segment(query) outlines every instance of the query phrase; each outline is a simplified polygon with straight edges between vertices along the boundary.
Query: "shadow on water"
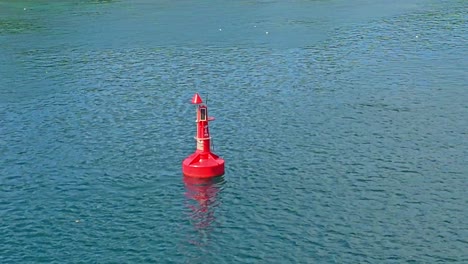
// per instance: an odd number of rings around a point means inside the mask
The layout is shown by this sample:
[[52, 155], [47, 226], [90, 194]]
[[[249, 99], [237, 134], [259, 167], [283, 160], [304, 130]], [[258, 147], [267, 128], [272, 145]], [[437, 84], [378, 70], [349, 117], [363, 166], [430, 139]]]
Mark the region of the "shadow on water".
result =
[[213, 227], [215, 220], [216, 209], [220, 204], [220, 199], [218, 199], [219, 194], [222, 190], [226, 180], [222, 176], [211, 179], [201, 179], [186, 177], [184, 177], [186, 204], [189, 211], [189, 220], [193, 226], [196, 232], [196, 237], [190, 241], [192, 244], [203, 245], [209, 241], [209, 234]]

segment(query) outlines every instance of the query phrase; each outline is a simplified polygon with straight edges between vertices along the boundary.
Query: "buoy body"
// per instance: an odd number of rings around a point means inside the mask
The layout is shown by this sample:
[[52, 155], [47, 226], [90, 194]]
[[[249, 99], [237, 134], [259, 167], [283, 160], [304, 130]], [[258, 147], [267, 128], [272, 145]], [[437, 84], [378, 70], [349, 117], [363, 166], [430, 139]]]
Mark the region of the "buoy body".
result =
[[197, 131], [195, 136], [196, 142], [196, 151], [185, 159], [182, 163], [182, 170], [184, 175], [188, 177], [201, 178], [208, 178], [220, 176], [224, 174], [224, 160], [211, 151], [211, 139], [208, 124], [209, 121], [213, 121], [214, 117], [208, 117], [208, 109], [197, 92], [192, 99], [192, 104], [197, 104], [196, 115]]

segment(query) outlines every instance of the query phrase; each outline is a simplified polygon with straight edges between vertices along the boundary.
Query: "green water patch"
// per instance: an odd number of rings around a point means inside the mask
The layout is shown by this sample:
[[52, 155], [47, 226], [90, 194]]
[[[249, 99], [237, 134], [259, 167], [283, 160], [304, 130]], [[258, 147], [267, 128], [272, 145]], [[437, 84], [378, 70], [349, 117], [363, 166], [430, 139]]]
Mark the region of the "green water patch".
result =
[[18, 34], [34, 32], [38, 31], [43, 30], [44, 27], [41, 24], [34, 20], [29, 20], [14, 18], [8, 19], [4, 19], [0, 18], [0, 35], [9, 34]]
[[68, 18], [82, 15], [93, 16], [100, 16], [106, 13], [100, 6], [106, 6], [116, 1], [108, 0], [93, 0], [54, 2], [41, 0], [37, 1], [4, 1], [0, 0], [0, 35], [21, 34], [41, 31], [45, 29], [54, 28], [70, 20], [64, 20], [64, 15]]

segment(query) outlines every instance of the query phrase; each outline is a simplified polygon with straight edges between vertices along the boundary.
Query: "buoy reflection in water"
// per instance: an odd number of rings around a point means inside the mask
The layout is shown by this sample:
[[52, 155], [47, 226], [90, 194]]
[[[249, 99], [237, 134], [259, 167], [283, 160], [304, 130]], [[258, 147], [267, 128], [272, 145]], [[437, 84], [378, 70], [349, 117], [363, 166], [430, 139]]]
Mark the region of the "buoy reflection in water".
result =
[[225, 182], [224, 177], [218, 177], [206, 179], [184, 177], [184, 182], [186, 191], [185, 193], [187, 200], [187, 204], [190, 209], [190, 220], [197, 231], [208, 231], [215, 220], [215, 209], [221, 204], [217, 197], [222, 189], [222, 187]]

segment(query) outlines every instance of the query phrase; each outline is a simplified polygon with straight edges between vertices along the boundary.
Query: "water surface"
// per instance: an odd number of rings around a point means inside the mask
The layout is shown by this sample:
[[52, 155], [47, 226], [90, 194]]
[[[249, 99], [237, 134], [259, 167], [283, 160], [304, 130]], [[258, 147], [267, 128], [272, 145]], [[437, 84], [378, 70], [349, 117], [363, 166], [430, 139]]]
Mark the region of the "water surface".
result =
[[[298, 1], [135, 1], [0, 1], [0, 262], [5, 263], [344, 263], [467, 263], [467, 203], [468, 150], [467, 63], [467, 6], [465, 1]], [[226, 176], [210, 182], [183, 180], [180, 162], [194, 150], [194, 110], [189, 98], [199, 91], [217, 120], [210, 124], [216, 152], [226, 160]]]

